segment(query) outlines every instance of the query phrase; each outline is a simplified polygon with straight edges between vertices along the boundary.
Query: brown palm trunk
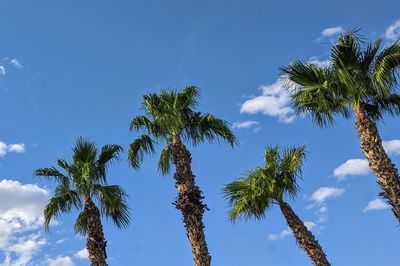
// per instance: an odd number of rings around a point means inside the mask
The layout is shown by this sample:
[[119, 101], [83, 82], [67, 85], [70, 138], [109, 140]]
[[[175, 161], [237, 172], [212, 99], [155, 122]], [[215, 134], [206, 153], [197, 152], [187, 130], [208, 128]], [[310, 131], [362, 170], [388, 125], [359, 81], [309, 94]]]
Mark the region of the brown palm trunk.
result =
[[307, 253], [311, 260], [314, 265], [319, 266], [329, 266], [330, 264], [326, 257], [326, 256], [322, 248], [311, 232], [307, 228], [297, 215], [294, 212], [290, 206], [285, 201], [280, 201], [279, 204], [281, 210], [300, 247]]
[[355, 106], [354, 109], [356, 116], [356, 122], [355, 124], [358, 134], [360, 140], [361, 148], [368, 162], [371, 169], [377, 177], [377, 181], [383, 191], [379, 194], [387, 199], [392, 208], [392, 210], [397, 219], [400, 221], [400, 180], [398, 172], [395, 166], [384, 150], [380, 136], [376, 125], [366, 114], [360, 106]]
[[175, 202], [176, 208], [180, 210], [183, 216], [183, 221], [186, 227], [187, 235], [192, 247], [193, 258], [196, 266], [210, 266], [211, 261], [211, 257], [208, 252], [207, 244], [205, 239], [204, 228], [205, 227], [202, 220], [203, 214], [207, 207], [202, 201], [203, 197], [200, 189], [195, 183], [195, 177], [191, 170], [191, 156], [178, 135], [173, 135], [173, 160], [176, 167], [176, 171], [174, 175], [176, 182], [176, 188], [178, 191], [178, 197]]
[[91, 262], [91, 266], [107, 266], [106, 259], [107, 258], [106, 251], [106, 243], [100, 218], [100, 213], [98, 209], [93, 202], [89, 197], [85, 197], [85, 205], [84, 210], [87, 216], [88, 235], [87, 240], [86, 247], [89, 254], [89, 258]]

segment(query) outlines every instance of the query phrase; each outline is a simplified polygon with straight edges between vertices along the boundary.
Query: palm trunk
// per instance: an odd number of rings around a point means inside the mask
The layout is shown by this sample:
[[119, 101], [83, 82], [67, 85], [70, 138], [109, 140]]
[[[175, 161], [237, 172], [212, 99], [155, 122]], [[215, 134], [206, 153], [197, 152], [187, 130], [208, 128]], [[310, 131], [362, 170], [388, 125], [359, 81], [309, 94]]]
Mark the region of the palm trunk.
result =
[[88, 236], [86, 246], [89, 254], [89, 258], [92, 266], [107, 266], [106, 259], [107, 258], [106, 251], [106, 243], [100, 218], [100, 213], [98, 209], [93, 202], [89, 197], [85, 197], [85, 205], [84, 210], [87, 216]]
[[326, 256], [322, 248], [311, 232], [307, 228], [297, 215], [294, 212], [290, 206], [285, 201], [280, 201], [279, 204], [281, 210], [300, 247], [306, 252], [315, 266], [329, 266], [330, 264], [326, 257]]
[[361, 148], [368, 162], [371, 169], [377, 177], [377, 181], [383, 191], [379, 194], [387, 199], [392, 208], [392, 210], [397, 219], [400, 221], [400, 180], [398, 172], [395, 166], [384, 150], [380, 136], [376, 125], [366, 114], [360, 106], [355, 106], [354, 109], [356, 116], [356, 122], [355, 124], [358, 134], [360, 140]]
[[205, 239], [204, 228], [205, 227], [202, 220], [203, 214], [207, 207], [202, 201], [203, 197], [200, 189], [195, 183], [195, 177], [191, 170], [191, 156], [178, 135], [173, 135], [173, 160], [176, 167], [176, 171], [174, 175], [176, 182], [176, 188], [178, 191], [178, 197], [175, 202], [176, 208], [180, 210], [183, 216], [183, 221], [185, 225], [187, 233], [187, 236], [191, 244], [194, 262], [195, 262], [195, 266], [210, 266], [211, 261], [211, 257], [208, 252], [207, 244]]

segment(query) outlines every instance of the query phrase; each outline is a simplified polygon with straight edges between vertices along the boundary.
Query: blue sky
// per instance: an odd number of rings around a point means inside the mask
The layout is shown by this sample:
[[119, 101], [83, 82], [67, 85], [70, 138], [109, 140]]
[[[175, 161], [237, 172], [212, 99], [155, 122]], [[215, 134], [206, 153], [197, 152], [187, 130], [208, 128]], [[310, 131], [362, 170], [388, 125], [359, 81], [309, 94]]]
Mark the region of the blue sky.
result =
[[[400, 257], [397, 247], [400, 240], [400, 233], [392, 213], [376, 196], [379, 192], [374, 176], [369, 172], [360, 150], [352, 120], [339, 120], [335, 126], [323, 129], [317, 128], [307, 119], [294, 116], [287, 96], [277, 82], [280, 68], [295, 59], [307, 59], [322, 64], [328, 59], [330, 45], [341, 30], [362, 27], [361, 33], [370, 40], [382, 36], [387, 44], [400, 37], [400, 3], [396, 1], [292, 1], [175, 1], [112, 1], [108, 0], [66, 1], [2, 1], [0, 7], [0, 160], [0, 265], [65, 265], [87, 265], [89, 261], [82, 256], [85, 240], [73, 234], [73, 223], [76, 213], [62, 216], [47, 233], [41, 226], [42, 208], [55, 186], [32, 177], [33, 171], [40, 167], [53, 165], [55, 159], [61, 157], [70, 159], [71, 147], [78, 136], [90, 137], [99, 145], [114, 143], [126, 146], [135, 138], [129, 131], [129, 120], [140, 112], [141, 95], [167, 87], [178, 89], [187, 84], [197, 85], [201, 90], [200, 111], [212, 113], [230, 122], [240, 142], [234, 150], [225, 145], [207, 144], [191, 149], [197, 182], [205, 194], [205, 201], [211, 210], [205, 214], [206, 236], [215, 266], [310, 265], [309, 259], [297, 246], [279, 209], [272, 209], [263, 221], [240, 221], [234, 224], [228, 220], [226, 203], [221, 194], [222, 187], [246, 171], [262, 164], [263, 149], [269, 145], [307, 145], [308, 159], [304, 167], [304, 177], [298, 197], [290, 203], [299, 216], [310, 226], [334, 265], [397, 265]], [[123, 160], [109, 171], [110, 181], [124, 186], [129, 195], [129, 204], [132, 210], [132, 223], [126, 231], [117, 230], [106, 220], [104, 225], [110, 265], [134, 265], [147, 266], [166, 265], [183, 266], [192, 265], [191, 252], [179, 214], [172, 204], [176, 195], [173, 178], [160, 176], [156, 171], [156, 157], [147, 158], [139, 172], [129, 167], [125, 155]], [[400, 164], [400, 127], [397, 118], [387, 118], [379, 127], [386, 148], [396, 164]]]

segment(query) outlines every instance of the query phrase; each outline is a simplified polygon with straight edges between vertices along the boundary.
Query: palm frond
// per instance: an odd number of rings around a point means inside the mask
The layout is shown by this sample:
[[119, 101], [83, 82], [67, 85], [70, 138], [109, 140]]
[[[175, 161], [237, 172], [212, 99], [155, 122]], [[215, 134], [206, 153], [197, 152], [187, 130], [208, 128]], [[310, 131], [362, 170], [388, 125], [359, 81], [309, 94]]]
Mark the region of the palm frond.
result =
[[400, 43], [396, 43], [386, 48], [378, 55], [376, 59], [374, 73], [373, 72], [374, 79], [379, 85], [381, 87], [386, 88], [390, 93], [395, 86], [399, 85], [398, 80], [399, 76], [400, 64]]
[[74, 147], [73, 148], [73, 158], [74, 162], [89, 163], [94, 162], [96, 157], [97, 151], [95, 144], [91, 141], [82, 137], [79, 137], [76, 142]]
[[198, 103], [199, 91], [197, 87], [195, 86], [186, 86], [183, 90], [178, 93], [174, 102], [174, 109], [181, 110], [186, 110], [188, 109], [197, 107]]
[[193, 121], [194, 123], [189, 128], [188, 126], [189, 131], [186, 131], [189, 133], [188, 137], [192, 140], [195, 145], [206, 140], [212, 143], [216, 139], [220, 140], [225, 141], [233, 147], [237, 144], [237, 140], [227, 123], [227, 122], [214, 116], [210, 114], [204, 114], [199, 116], [197, 121]]
[[126, 194], [124, 190], [120, 186], [116, 185], [107, 186], [95, 185], [93, 188], [93, 194], [98, 198], [100, 205], [101, 213], [106, 216], [111, 218], [115, 224], [119, 228], [126, 228], [130, 222], [129, 213], [129, 209], [126, 202]]
[[81, 211], [78, 216], [76, 221], [74, 225], [74, 229], [77, 234], [82, 235], [86, 235], [88, 230], [88, 219], [87, 214], [85, 211]]
[[162, 151], [161, 152], [160, 158], [158, 162], [158, 170], [164, 175], [168, 174], [170, 172], [171, 166], [173, 160], [172, 155], [172, 145], [170, 141], [168, 141], [166, 145]]
[[155, 153], [154, 145], [154, 141], [147, 135], [141, 135], [141, 136], [132, 142], [129, 147], [128, 156], [129, 161], [133, 168], [139, 168], [145, 154]]
[[58, 218], [60, 214], [70, 212], [74, 208], [78, 209], [82, 207], [82, 203], [80, 199], [79, 194], [74, 190], [72, 190], [67, 187], [63, 185], [61, 185], [56, 188], [56, 192], [54, 196], [50, 199], [49, 203], [45, 206], [44, 213], [44, 220], [45, 228], [48, 229], [50, 224], [52, 220], [54, 220]]
[[231, 209], [229, 213], [231, 220], [234, 221], [242, 217], [246, 219], [253, 217], [257, 219], [262, 219], [265, 215], [265, 211], [272, 206], [274, 202], [273, 189], [273, 184], [269, 181], [273, 181], [265, 177], [261, 168], [257, 168], [256, 170], [250, 171], [243, 177], [225, 186], [224, 190], [223, 190], [225, 198], [228, 200], [228, 204]]
[[35, 176], [45, 178], [43, 179], [50, 180], [54, 180], [59, 183], [69, 186], [70, 182], [69, 178], [53, 167], [48, 167], [50, 168], [43, 168], [37, 169], [34, 173]]

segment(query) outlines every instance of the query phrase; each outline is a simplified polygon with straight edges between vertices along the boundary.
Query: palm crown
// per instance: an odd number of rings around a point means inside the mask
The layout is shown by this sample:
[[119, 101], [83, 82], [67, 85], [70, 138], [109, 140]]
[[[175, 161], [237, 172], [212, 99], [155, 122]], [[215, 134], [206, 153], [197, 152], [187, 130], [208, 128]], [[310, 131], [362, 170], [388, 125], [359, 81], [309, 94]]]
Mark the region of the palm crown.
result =
[[361, 107], [372, 120], [380, 120], [385, 112], [392, 115], [400, 113], [400, 96], [395, 93], [395, 88], [398, 83], [398, 72], [400, 65], [400, 45], [396, 43], [382, 50], [381, 47], [382, 39], [364, 45], [359, 36], [354, 32], [347, 32], [340, 36], [339, 41], [332, 47], [330, 62], [325, 68], [306, 62], [296, 61], [289, 66], [281, 68], [283, 75], [288, 78], [286, 85], [293, 92], [292, 97], [296, 111], [300, 114], [310, 115], [316, 123], [321, 126], [334, 123], [334, 115], [339, 114], [346, 118], [350, 118], [350, 108]]
[[232, 220], [236, 220], [242, 216], [248, 219], [253, 216], [258, 219], [263, 218], [266, 210], [273, 206], [271, 204], [282, 202], [284, 195], [294, 198], [299, 190], [297, 180], [301, 175], [301, 168], [302, 164], [305, 159], [305, 146], [284, 149], [281, 153], [277, 147], [268, 147], [264, 155], [265, 167], [258, 167], [246, 173], [242, 178], [227, 185], [224, 189], [224, 193], [231, 207], [230, 216]]
[[194, 110], [197, 107], [199, 94], [197, 87], [193, 86], [187, 86], [180, 92], [176, 92], [172, 90], [162, 90], [159, 94], [153, 93], [144, 95], [142, 104], [145, 111], [145, 115], [136, 116], [130, 123], [130, 127], [131, 131], [142, 131], [144, 134], [140, 136], [130, 144], [129, 151], [129, 161], [134, 168], [138, 168], [140, 163], [143, 159], [144, 153], [151, 153], [155, 152], [154, 145], [156, 141], [165, 141], [166, 145], [162, 151], [158, 165], [158, 170], [165, 174], [169, 172], [172, 161], [172, 138], [175, 134], [184, 140], [191, 142], [194, 146], [207, 140], [211, 142], [218, 138], [226, 141], [232, 146], [236, 143], [236, 139], [225, 121], [210, 114], [203, 114]]
[[123, 189], [117, 185], [107, 185], [107, 169], [110, 164], [119, 159], [122, 148], [117, 145], [107, 145], [103, 146], [98, 157], [95, 144], [80, 137], [73, 148], [73, 160], [72, 165], [62, 159], [56, 160], [56, 164], [63, 169], [64, 173], [53, 167], [37, 169], [34, 174], [49, 180], [53, 180], [58, 183], [53, 197], [51, 198], [44, 211], [45, 227], [48, 228], [51, 221], [57, 218], [60, 214], [69, 212], [76, 208], [80, 213], [75, 224], [75, 232], [82, 234], [87, 234], [87, 217], [83, 208], [84, 204], [82, 200], [91, 199], [97, 200], [102, 215], [111, 218], [118, 228], [127, 227], [129, 220], [129, 209], [125, 202], [126, 195]]

